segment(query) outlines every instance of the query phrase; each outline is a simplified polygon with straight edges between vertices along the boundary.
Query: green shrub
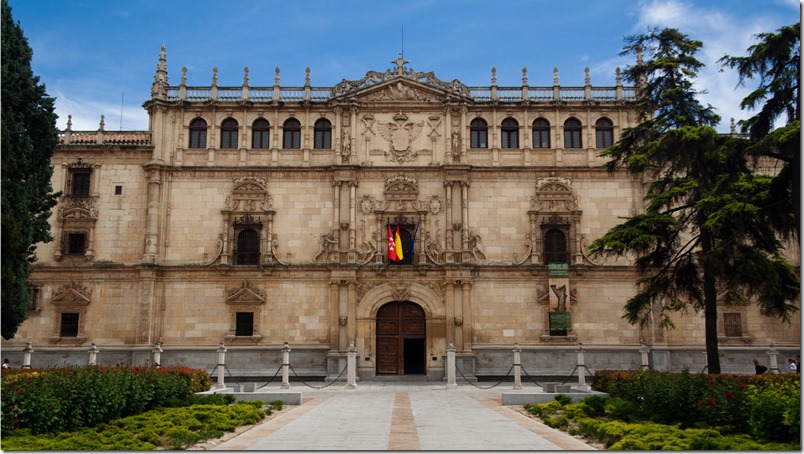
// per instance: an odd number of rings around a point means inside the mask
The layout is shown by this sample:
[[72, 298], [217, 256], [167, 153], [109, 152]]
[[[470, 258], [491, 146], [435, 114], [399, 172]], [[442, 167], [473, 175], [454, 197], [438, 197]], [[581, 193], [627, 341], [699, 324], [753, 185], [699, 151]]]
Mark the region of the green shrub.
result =
[[556, 400], [555, 401], [559, 402], [562, 406], [569, 404], [573, 401], [571, 397], [564, 394], [556, 394], [554, 398]]
[[138, 367], [129, 368], [88, 366], [84, 367], [69, 367], [38, 370], [10, 370], [2, 375], [2, 395], [0, 427], [4, 435], [10, 431], [28, 428], [34, 433], [54, 432], [82, 427], [90, 427], [109, 420], [140, 413], [148, 409], [165, 405], [169, 400], [186, 398], [212, 383], [208, 373], [184, 367], [158, 369]]
[[749, 413], [748, 424], [750, 428], [750, 433], [759, 438], [781, 442], [788, 442], [800, 439], [800, 382], [792, 382], [788, 383], [772, 383], [764, 387], [749, 385], [745, 393], [749, 404]]

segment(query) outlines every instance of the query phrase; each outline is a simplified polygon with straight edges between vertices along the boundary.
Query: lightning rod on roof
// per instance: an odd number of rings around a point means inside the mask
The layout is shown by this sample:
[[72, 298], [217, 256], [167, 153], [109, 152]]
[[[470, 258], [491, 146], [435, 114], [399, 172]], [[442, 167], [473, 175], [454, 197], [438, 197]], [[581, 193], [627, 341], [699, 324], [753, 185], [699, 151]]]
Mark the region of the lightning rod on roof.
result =
[[401, 55], [404, 59], [404, 25], [402, 25], [401, 28]]

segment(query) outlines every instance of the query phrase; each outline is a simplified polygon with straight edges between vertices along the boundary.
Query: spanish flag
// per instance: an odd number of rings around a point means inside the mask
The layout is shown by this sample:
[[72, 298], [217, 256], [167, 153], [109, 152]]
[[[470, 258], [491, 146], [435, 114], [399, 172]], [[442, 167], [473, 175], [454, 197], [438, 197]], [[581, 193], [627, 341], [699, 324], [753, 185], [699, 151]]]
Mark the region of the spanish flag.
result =
[[399, 225], [396, 226], [395, 241], [394, 239], [396, 260], [400, 261], [404, 259], [402, 243], [400, 235]]
[[399, 261], [396, 254], [396, 244], [394, 236], [391, 229], [390, 224], [388, 226], [388, 242], [387, 253], [389, 261]]

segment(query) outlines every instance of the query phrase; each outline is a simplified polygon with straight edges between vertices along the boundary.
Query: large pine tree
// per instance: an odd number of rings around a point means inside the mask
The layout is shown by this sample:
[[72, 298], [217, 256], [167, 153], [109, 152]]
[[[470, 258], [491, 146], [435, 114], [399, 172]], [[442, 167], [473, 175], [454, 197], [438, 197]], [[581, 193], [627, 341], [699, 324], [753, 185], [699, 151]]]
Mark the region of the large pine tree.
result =
[[13, 338], [20, 324], [26, 319], [31, 300], [28, 283], [34, 259], [36, 243], [51, 241], [48, 219], [57, 200], [50, 182], [53, 171], [50, 161], [58, 143], [54, 99], [48, 96], [44, 86], [33, 73], [31, 67], [32, 52], [19, 24], [14, 21], [7, 0], [2, 0], [2, 117], [0, 121], [1, 133], [2, 184], [1, 188], [2, 206], [2, 316], [0, 333], [5, 340]]
[[613, 159], [606, 165], [612, 171], [621, 167], [634, 174], [646, 173], [651, 182], [647, 191], [645, 212], [630, 218], [593, 242], [591, 249], [594, 254], [620, 256], [632, 253], [637, 254], [636, 267], [640, 273], [638, 293], [625, 304], [625, 319], [647, 326], [673, 327], [669, 313], [690, 310], [704, 313], [707, 360], [710, 373], [720, 373], [717, 333], [718, 304], [735, 305], [757, 303], [763, 314], [777, 316], [787, 320], [798, 308], [792, 303], [799, 291], [798, 276], [781, 255], [782, 246], [771, 226], [769, 210], [763, 209], [773, 182], [771, 177], [753, 174], [746, 156], [749, 140], [717, 134], [713, 126], [720, 120], [711, 107], [700, 104], [693, 86], [697, 72], [703, 65], [694, 56], [703, 45], [674, 29], [655, 30], [628, 38], [624, 53], [640, 53], [644, 48], [650, 57], [626, 69], [625, 76], [640, 88], [638, 105], [640, 124], [624, 131], [619, 141], [603, 153]]

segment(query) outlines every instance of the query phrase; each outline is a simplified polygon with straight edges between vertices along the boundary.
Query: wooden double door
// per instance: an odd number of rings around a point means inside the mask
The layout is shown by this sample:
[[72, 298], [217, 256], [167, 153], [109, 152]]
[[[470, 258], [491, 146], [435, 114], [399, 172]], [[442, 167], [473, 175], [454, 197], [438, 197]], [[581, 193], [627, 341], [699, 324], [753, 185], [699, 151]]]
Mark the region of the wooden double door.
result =
[[407, 301], [394, 301], [386, 304], [380, 308], [377, 314], [376, 328], [377, 360], [377, 374], [390, 375], [413, 375], [426, 373], [426, 349], [425, 314], [423, 309], [417, 304]]

